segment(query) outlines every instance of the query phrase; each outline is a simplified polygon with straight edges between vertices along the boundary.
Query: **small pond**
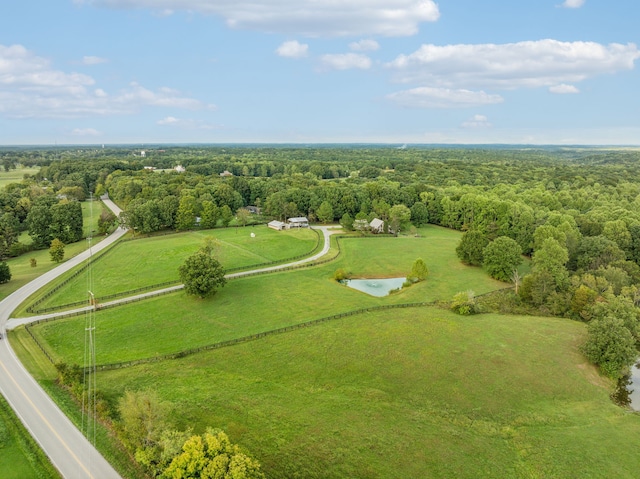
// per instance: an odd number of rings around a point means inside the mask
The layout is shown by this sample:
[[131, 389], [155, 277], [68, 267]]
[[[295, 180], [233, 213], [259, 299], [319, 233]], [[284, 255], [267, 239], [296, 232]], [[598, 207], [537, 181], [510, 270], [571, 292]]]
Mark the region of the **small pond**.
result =
[[341, 282], [349, 287], [373, 296], [380, 297], [386, 296], [393, 290], [402, 288], [402, 286], [407, 279], [403, 277], [401, 278], [369, 279], [348, 279]]
[[640, 361], [631, 368], [630, 374], [625, 376], [619, 380], [617, 389], [613, 396], [615, 402], [623, 406], [628, 406], [635, 411], [640, 411]]

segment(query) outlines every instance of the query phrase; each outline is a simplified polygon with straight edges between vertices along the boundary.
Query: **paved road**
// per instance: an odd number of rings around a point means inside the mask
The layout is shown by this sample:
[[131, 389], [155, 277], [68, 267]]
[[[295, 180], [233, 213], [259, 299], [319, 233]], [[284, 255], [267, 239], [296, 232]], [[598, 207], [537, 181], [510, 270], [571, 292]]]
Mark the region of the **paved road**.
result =
[[[19, 361], [7, 340], [3, 338], [0, 342], [0, 391], [7, 400], [18, 416], [64, 478], [69, 479], [119, 479], [120, 475], [114, 469], [85, 438], [29, 374]], [[6, 323], [10, 314], [29, 296], [52, 280], [90, 257], [90, 251], [87, 250], [34, 280], [16, 291], [0, 302], [0, 331], [5, 338]], [[95, 253], [107, 247], [127, 232], [119, 227], [115, 232], [96, 245], [91, 247], [91, 253]], [[119, 208], [109, 200], [103, 200], [115, 213], [119, 215]]]

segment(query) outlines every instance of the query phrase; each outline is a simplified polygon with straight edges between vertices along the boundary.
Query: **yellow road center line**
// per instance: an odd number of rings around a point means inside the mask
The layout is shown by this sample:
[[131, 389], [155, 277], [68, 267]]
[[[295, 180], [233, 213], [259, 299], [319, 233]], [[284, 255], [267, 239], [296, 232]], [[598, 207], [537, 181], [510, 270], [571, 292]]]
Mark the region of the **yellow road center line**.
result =
[[21, 387], [2, 362], [0, 362], [0, 365], [7, 375], [34, 410], [47, 426], [53, 433], [58, 440], [75, 460], [83, 470], [87, 473], [88, 477], [93, 478], [93, 476], [67, 444], [57, 432], [41, 412], [35, 405]]

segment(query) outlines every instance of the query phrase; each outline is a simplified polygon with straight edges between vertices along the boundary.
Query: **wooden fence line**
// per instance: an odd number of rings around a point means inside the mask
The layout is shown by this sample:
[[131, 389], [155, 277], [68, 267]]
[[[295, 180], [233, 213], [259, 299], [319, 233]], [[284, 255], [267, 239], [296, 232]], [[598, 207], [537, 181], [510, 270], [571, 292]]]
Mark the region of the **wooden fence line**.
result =
[[[85, 264], [83, 267], [76, 271], [68, 278], [51, 290], [28, 307], [25, 311], [35, 314], [41, 314], [89, 304], [87, 300], [78, 301], [39, 309], [33, 309], [75, 278], [87, 268], [89, 264]], [[309, 256], [318, 249], [320, 241], [320, 236], [317, 230], [313, 230], [316, 234], [316, 244], [309, 252], [289, 258], [242, 267], [230, 268], [227, 273], [239, 272], [249, 268], [267, 267], [273, 265], [299, 260]], [[94, 298], [97, 301], [104, 301], [132, 295], [145, 291], [162, 288], [168, 286], [180, 284], [180, 279], [145, 286], [131, 290], [111, 294]], [[115, 249], [112, 247], [93, 260], [94, 261], [101, 258], [109, 251]], [[131, 241], [135, 238], [122, 239], [121, 242]], [[166, 233], [168, 235], [175, 233]]]
[[206, 351], [214, 350], [264, 338], [266, 337], [293, 331], [317, 325], [329, 321], [371, 312], [383, 311], [384, 310], [409, 308], [431, 306], [437, 303], [437, 301], [430, 302], [408, 303], [374, 306], [345, 312], [271, 330], [242, 337], [218, 342], [212, 344], [158, 356], [108, 364], [97, 365], [96, 369], [102, 371], [120, 369], [137, 365], [182, 358], [191, 355]]

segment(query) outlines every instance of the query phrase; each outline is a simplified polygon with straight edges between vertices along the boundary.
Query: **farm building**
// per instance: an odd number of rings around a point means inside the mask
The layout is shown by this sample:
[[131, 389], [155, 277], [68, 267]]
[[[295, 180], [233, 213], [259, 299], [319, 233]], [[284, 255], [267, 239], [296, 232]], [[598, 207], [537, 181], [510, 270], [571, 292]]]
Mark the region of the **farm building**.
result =
[[282, 230], [287, 229], [287, 225], [283, 222], [275, 220], [272, 221], [268, 223], [268, 227], [279, 231]]
[[384, 231], [384, 221], [377, 218], [374, 218], [369, 225], [370, 229], [373, 233], [383, 233]]
[[288, 219], [288, 227], [290, 228], [294, 228], [309, 227], [309, 222], [307, 218], [305, 217], [293, 217]]

